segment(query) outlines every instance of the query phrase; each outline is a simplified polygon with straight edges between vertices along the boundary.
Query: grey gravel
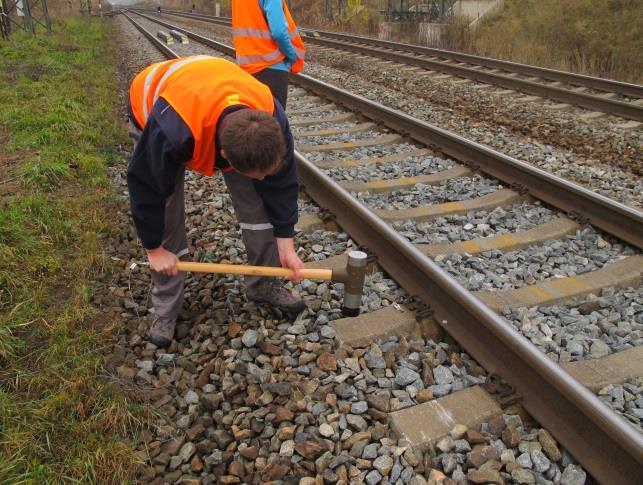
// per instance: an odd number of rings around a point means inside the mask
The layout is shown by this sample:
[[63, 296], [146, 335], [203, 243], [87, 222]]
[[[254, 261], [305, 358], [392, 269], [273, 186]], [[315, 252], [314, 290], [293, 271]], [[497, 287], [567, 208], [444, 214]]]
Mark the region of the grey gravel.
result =
[[[364, 131], [339, 133], [331, 135], [302, 137], [298, 142], [299, 144], [308, 146], [313, 145], [321, 145], [343, 143], [349, 143], [372, 140], [378, 139], [378, 138], [389, 133], [386, 132], [380, 132], [368, 130]], [[299, 147], [302, 151], [303, 147]]]
[[241, 339], [243, 343], [246, 347], [253, 347], [255, 346], [257, 342], [258, 334], [259, 333], [254, 330], [250, 329], [245, 331]]
[[381, 475], [378, 471], [374, 470], [371, 470], [366, 476], [366, 481], [369, 485], [373, 485], [378, 484], [382, 480], [382, 476]]
[[[311, 113], [304, 113], [289, 115], [289, 121], [292, 123], [296, 123], [299, 121], [304, 121], [317, 119], [321, 118], [325, 118], [336, 117], [345, 113], [345, 112], [336, 108], [331, 107]], [[317, 104], [316, 106], [321, 106]]]
[[186, 394], [184, 398], [184, 401], [186, 405], [188, 405], [195, 404], [199, 402], [199, 397], [197, 393], [191, 390], [189, 390]]
[[414, 382], [420, 379], [420, 375], [416, 372], [412, 370], [405, 367], [400, 367], [396, 373], [395, 384], [401, 386], [405, 386]]
[[[316, 470], [327, 483], [335, 483], [353, 467], [359, 470], [354, 482], [425, 484], [426, 465], [437, 466], [443, 459], [409, 448], [394, 438], [386, 424], [386, 413], [416, 404], [420, 392], [428, 399], [484, 382], [486, 372], [456, 345], [416, 338], [392, 336], [365, 348], [338, 347], [330, 323], [341, 316], [341, 285], [323, 283], [289, 285], [306, 299], [310, 308], [293, 319], [245, 300], [241, 278], [189, 275], [186, 281], [185, 308], [177, 326], [177, 338], [166, 351], [146, 343], [148, 271], [139, 268], [105, 277], [104, 292], [95, 295], [95, 305], [124, 322], [125, 333], [111, 351], [109, 369], [150, 395], [154, 422], [136, 449], [146, 463], [141, 482], [195, 483], [219, 483], [222, 475], [235, 471], [243, 484], [267, 481], [290, 483], [303, 470]], [[219, 178], [187, 177], [186, 210], [189, 230], [188, 241], [196, 260], [243, 262], [245, 257], [232, 207]], [[381, 272], [368, 275], [362, 308], [364, 312], [405, 303], [407, 295]], [[355, 246], [350, 239], [320, 232], [317, 237], [298, 234], [303, 260], [327, 259]], [[144, 256], [135, 242], [126, 210], [119, 214], [121, 239], [105, 245], [108, 253], [140, 260]], [[467, 455], [476, 447], [459, 437], [455, 450], [446, 461], [454, 480], [464, 480], [473, 468], [467, 464]], [[553, 477], [574, 462], [564, 454], [544, 475]], [[407, 384], [396, 384], [396, 370], [407, 368], [415, 379]], [[386, 367], [370, 366], [364, 357], [367, 352], [383, 356]], [[333, 446], [314, 447], [322, 426]], [[282, 465], [271, 478], [262, 474], [266, 463]], [[501, 439], [489, 436], [485, 443], [499, 454]], [[147, 372], [137, 367], [135, 361], [158, 362]], [[120, 194], [124, 195], [123, 174], [113, 176]], [[452, 382], [436, 384], [434, 369], [441, 367], [437, 374]], [[301, 204], [313, 213], [320, 210], [306, 200]], [[537, 434], [525, 434], [521, 439], [535, 441]], [[344, 447], [350, 437], [363, 438]], [[366, 455], [371, 456], [366, 464], [357, 460]], [[323, 354], [324, 369], [318, 362]], [[125, 163], [113, 170], [123, 171]]]
[[315, 152], [310, 152], [306, 153], [306, 158], [314, 163], [332, 163], [334, 164], [347, 161], [363, 161], [369, 158], [377, 158], [397, 154], [402, 154], [414, 151], [419, 147], [409, 143], [400, 143], [396, 144], [383, 146], [378, 145], [367, 147], [363, 147], [347, 150], [339, 150]]
[[516, 204], [509, 208], [497, 208], [491, 211], [473, 211], [463, 215], [457, 215], [442, 217], [426, 222], [420, 222], [412, 220], [395, 222], [391, 225], [401, 234], [416, 244], [449, 243], [481, 237], [488, 237], [531, 229], [556, 217], [554, 212], [538, 203], [532, 204]]
[[513, 326], [553, 360], [557, 362], [575, 361], [590, 358], [600, 358], [611, 353], [634, 347], [643, 344], [643, 287], [620, 289], [604, 288], [599, 295], [589, 295], [583, 302], [562, 304], [547, 307], [523, 308], [503, 311], [503, 316], [509, 320]]
[[454, 379], [453, 374], [449, 368], [441, 365], [434, 368], [433, 371], [434, 378], [436, 383], [440, 385], [448, 384], [453, 383]]
[[599, 399], [612, 408], [616, 413], [620, 415], [640, 431], [643, 431], [643, 376], [629, 380], [622, 384], [611, 384], [600, 390], [598, 394]]
[[339, 168], [325, 169], [325, 173], [337, 181], [354, 181], [367, 182], [375, 180], [388, 180], [406, 177], [414, 177], [422, 175], [427, 175], [446, 170], [452, 168], [455, 164], [454, 160], [440, 158], [432, 155], [411, 157], [405, 160], [385, 163], [367, 164], [359, 165], [348, 168]]
[[581, 121], [577, 115], [584, 110], [563, 110], [547, 109], [557, 103], [523, 103], [517, 98], [495, 95], [495, 88], [488, 91], [477, 89], [476, 83], [462, 84], [454, 83], [452, 78], [444, 80], [398, 69], [399, 64], [385, 70], [369, 60], [358, 60], [345, 61], [345, 52], [316, 48], [311, 58], [323, 64], [308, 63], [307, 73], [320, 79], [405, 112], [410, 115], [453, 131], [468, 138], [530, 163], [564, 178], [576, 181], [607, 196], [634, 206], [643, 206], [643, 179], [630, 168], [640, 166], [640, 155], [643, 144], [640, 130], [626, 131], [613, 127], [624, 120], [607, 116], [605, 120]]
[[351, 413], [358, 415], [361, 414], [365, 413], [368, 409], [368, 404], [364, 401], [359, 401], [352, 404], [351, 405]]
[[[358, 123], [351, 121], [346, 121], [344, 122], [324, 122], [315, 124], [311, 126], [297, 125], [291, 125], [291, 130], [295, 138], [298, 139], [299, 143], [307, 143], [308, 137], [300, 137], [301, 134], [308, 132], [332, 129], [336, 130], [349, 129], [357, 125]], [[288, 108], [290, 111], [319, 105], [320, 102], [314, 103], [309, 102], [307, 103], [298, 103], [296, 98], [288, 103]]]
[[560, 481], [561, 485], [584, 485], [587, 476], [584, 470], [580, 467], [576, 465], [571, 464], [566, 467], [562, 474]]
[[540, 281], [576, 275], [597, 270], [617, 259], [637, 253], [631, 248], [617, 244], [605, 246], [603, 237], [589, 227], [578, 231], [564, 239], [547, 242], [541, 245], [504, 253], [498, 250], [494, 250], [470, 256], [463, 254], [456, 254], [435, 257], [435, 261], [470, 291], [486, 290], [506, 290], [534, 284]]
[[497, 182], [479, 175], [471, 177], [463, 177], [452, 179], [438, 185], [431, 185], [417, 184], [412, 189], [370, 194], [366, 192], [357, 194], [358, 199], [370, 207], [381, 209], [402, 209], [420, 207], [452, 201], [458, 201], [471, 199], [492, 193], [504, 187]]

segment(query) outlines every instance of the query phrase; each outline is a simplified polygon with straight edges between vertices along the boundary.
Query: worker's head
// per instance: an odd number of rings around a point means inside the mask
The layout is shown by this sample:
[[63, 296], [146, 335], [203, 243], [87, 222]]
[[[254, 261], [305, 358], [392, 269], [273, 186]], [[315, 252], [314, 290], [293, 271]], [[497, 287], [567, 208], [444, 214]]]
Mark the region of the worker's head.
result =
[[277, 120], [265, 112], [248, 109], [241, 109], [226, 116], [221, 127], [220, 136], [222, 154], [229, 162], [236, 171], [255, 179], [261, 179], [280, 170], [286, 153], [286, 146], [283, 132]]

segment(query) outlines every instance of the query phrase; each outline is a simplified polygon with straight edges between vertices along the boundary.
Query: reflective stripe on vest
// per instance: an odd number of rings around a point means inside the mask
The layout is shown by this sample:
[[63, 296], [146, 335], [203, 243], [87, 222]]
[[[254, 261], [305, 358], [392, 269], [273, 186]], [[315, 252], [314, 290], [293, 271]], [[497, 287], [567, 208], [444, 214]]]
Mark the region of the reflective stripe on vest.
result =
[[[237, 63], [250, 73], [255, 73], [271, 66], [285, 59], [285, 55], [281, 51], [277, 43], [273, 38], [261, 7], [260, 0], [233, 0], [232, 5], [232, 16], [233, 40], [236, 52]], [[298, 59], [291, 66], [291, 72], [295, 73], [302, 70], [306, 49], [298, 29], [293, 20], [286, 2], [282, 2], [282, 6], [287, 24], [288, 33]]]
[[[236, 56], [237, 63], [241, 65], [256, 62], [264, 61], [270, 63], [280, 60], [283, 56], [280, 50], [278, 49], [265, 54], [251, 55], [242, 56], [238, 54]], [[272, 39], [271, 31], [247, 28], [235, 28], [233, 31], [233, 37], [246, 37], [268, 39]], [[300, 59], [304, 59], [306, 50], [293, 45], [295, 52]], [[300, 34], [296, 27], [294, 31], [289, 33], [291, 39], [295, 39]]]
[[259, 29], [247, 28], [233, 28], [233, 36], [240, 37], [255, 37], [260, 38], [271, 39], [272, 37], [270, 31], [263, 30]]
[[149, 117], [148, 99], [149, 91], [152, 82], [154, 78], [156, 73], [161, 66], [161, 64], [157, 64], [152, 70], [145, 78], [143, 96], [143, 104], [142, 108], [143, 108], [144, 119], [146, 122]]
[[149, 110], [157, 100], [159, 96], [159, 93], [170, 75], [186, 65], [196, 61], [211, 59], [211, 56], [200, 55], [186, 58], [172, 64], [166, 71], [159, 81], [155, 90], [153, 98], [149, 101], [149, 89], [153, 81], [156, 77], [157, 72], [164, 63], [160, 63], [155, 66], [146, 77], [144, 85], [143, 100], [144, 100], [143, 107], [144, 119], [146, 123], [149, 117]]
[[275, 63], [272, 61], [278, 61], [282, 57], [281, 51], [277, 50], [267, 54], [258, 55], [242, 56], [237, 55], [236, 57], [237, 63], [241, 65], [256, 62], [260, 62], [262, 61], [270, 63]]
[[[233, 36], [238, 37], [255, 37], [268, 39], [272, 39], [272, 35], [270, 31], [266, 30], [250, 28], [233, 28]], [[293, 31], [289, 33], [290, 38], [293, 39], [298, 36], [299, 36], [299, 32], [297, 26]]]

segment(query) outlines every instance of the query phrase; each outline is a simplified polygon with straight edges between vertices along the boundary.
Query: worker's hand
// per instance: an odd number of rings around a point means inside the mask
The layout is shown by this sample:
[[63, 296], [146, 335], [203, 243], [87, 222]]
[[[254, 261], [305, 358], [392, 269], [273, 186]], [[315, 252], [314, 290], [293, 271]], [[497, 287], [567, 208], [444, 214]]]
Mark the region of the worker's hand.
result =
[[147, 254], [151, 269], [168, 276], [174, 276], [178, 274], [177, 264], [178, 258], [174, 253], [166, 250], [162, 245], [155, 249], [146, 249]]
[[294, 243], [292, 238], [276, 238], [280, 261], [282, 267], [291, 269], [294, 273], [289, 279], [295, 281], [301, 280], [300, 270], [304, 268], [304, 264], [298, 256], [294, 248]]

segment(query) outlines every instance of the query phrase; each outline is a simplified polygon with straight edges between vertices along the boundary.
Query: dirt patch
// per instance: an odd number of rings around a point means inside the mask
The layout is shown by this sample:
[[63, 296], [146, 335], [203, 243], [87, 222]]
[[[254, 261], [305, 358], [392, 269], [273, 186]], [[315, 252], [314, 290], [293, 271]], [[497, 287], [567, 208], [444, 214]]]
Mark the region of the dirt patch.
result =
[[336, 68], [340, 70], [351, 71], [355, 72], [358, 69], [355, 69], [354, 62], [348, 59], [342, 59], [332, 62], [331, 61], [331, 66]]
[[33, 81], [37, 81], [46, 76], [54, 72], [54, 69], [50, 66], [44, 64], [30, 63], [26, 63], [22, 63], [10, 64], [4, 68], [4, 73], [8, 81], [14, 81], [23, 76], [27, 77]]
[[[16, 169], [20, 163], [34, 153], [33, 151], [23, 150], [13, 153], [8, 153], [4, 150], [0, 150], [0, 200], [8, 196], [13, 196], [22, 186], [20, 178], [16, 173]], [[6, 147], [10, 139], [9, 131], [2, 125], [0, 125], [0, 147]]]
[[[37, 318], [29, 325], [19, 327], [14, 330], [13, 335], [25, 343], [25, 349], [29, 349], [27, 356], [36, 355], [49, 344], [51, 336], [50, 330], [57, 324], [55, 320], [64, 312], [64, 308], [74, 296], [74, 283], [72, 275], [61, 275], [62, 269], [56, 273], [42, 276], [44, 286], [49, 287], [48, 298], [50, 305], [45, 314]], [[92, 329], [106, 337], [105, 345], [116, 340], [116, 336], [108, 330], [114, 323], [114, 316], [96, 308], [96, 310], [74, 324], [77, 329]], [[42, 362], [38, 359], [29, 360], [29, 358], [24, 358], [22, 372], [38, 373], [42, 368]], [[16, 376], [15, 370], [7, 368], [0, 358], [0, 387], [3, 382], [8, 383]], [[73, 254], [69, 253], [69, 260], [73, 259]]]
[[[6, 127], [0, 124], [0, 147], [5, 147], [9, 140], [9, 133]], [[0, 150], [0, 168], [4, 168], [4, 164], [5, 164], [8, 157], [4, 152], [4, 150]]]

